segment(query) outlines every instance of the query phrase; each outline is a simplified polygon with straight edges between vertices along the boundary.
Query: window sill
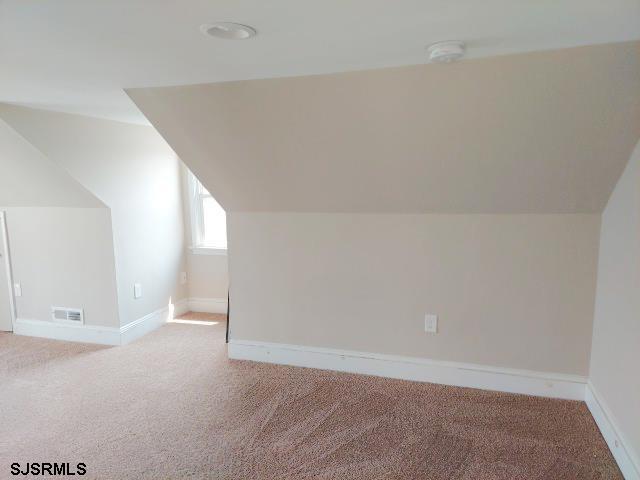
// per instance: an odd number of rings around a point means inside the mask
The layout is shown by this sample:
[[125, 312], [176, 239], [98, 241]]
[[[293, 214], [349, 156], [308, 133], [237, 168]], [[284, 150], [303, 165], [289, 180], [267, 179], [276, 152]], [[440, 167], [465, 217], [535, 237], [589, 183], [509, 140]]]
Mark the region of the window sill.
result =
[[189, 249], [193, 255], [220, 255], [227, 256], [227, 249], [214, 248], [210, 247], [195, 246], [191, 246]]

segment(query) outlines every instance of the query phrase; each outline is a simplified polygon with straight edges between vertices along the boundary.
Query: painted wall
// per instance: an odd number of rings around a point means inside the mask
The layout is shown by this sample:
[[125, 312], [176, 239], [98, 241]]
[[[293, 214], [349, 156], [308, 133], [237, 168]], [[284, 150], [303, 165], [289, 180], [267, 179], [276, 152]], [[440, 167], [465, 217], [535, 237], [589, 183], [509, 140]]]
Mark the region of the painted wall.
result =
[[[186, 270], [179, 164], [176, 155], [152, 127], [129, 124], [74, 115], [4, 105], [0, 106], [0, 116], [23, 136], [90, 191], [111, 209], [119, 306], [120, 325], [124, 325], [187, 296], [186, 286], [179, 283], [180, 272]], [[136, 282], [142, 284], [143, 298], [134, 299], [133, 287]]]
[[182, 182], [183, 214], [185, 229], [186, 254], [188, 278], [188, 293], [190, 298], [222, 299], [226, 301], [229, 283], [227, 255], [205, 255], [194, 253], [192, 249], [188, 248], [194, 245], [192, 235], [188, 181], [188, 169], [183, 164], [181, 168]]
[[16, 299], [17, 318], [51, 321], [51, 306], [84, 308], [86, 324], [100, 326], [119, 326], [111, 221], [110, 210], [58, 165], [52, 162], [0, 119], [0, 209], [6, 212], [7, 225], [14, 281], [22, 285], [22, 296]]
[[[233, 213], [228, 218], [231, 292], [231, 338], [392, 354], [550, 372], [585, 375], [588, 371], [596, 277], [599, 215], [428, 215]], [[439, 314], [439, 333], [430, 336], [423, 331], [425, 313]]]
[[189, 297], [194, 298], [209, 298], [226, 300], [227, 296], [229, 283], [228, 274], [228, 263], [226, 255], [205, 255], [193, 254], [190, 250], [187, 256], [188, 278], [188, 285]]
[[15, 299], [18, 319], [51, 321], [51, 306], [84, 308], [85, 325], [119, 327], [118, 304], [110, 211], [103, 208], [21, 208], [13, 207], [6, 210], [14, 282], [22, 285], [22, 296]]
[[635, 458], [636, 467], [640, 466], [640, 377], [637, 369], [640, 364], [640, 158], [640, 144], [638, 144], [605, 209], [602, 218], [598, 275], [590, 372], [590, 380], [600, 398], [610, 411], [612, 421], [624, 437], [624, 443], [633, 450], [628, 453]]

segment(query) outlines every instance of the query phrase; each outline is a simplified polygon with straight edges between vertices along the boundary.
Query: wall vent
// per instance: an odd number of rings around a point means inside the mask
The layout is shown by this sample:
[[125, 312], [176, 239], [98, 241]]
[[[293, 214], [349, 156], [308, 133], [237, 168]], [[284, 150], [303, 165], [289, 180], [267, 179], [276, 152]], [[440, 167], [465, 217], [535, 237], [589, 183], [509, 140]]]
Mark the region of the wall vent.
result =
[[84, 318], [83, 309], [72, 308], [58, 307], [52, 307], [51, 311], [53, 320], [59, 322], [66, 322], [76, 324], [84, 324]]

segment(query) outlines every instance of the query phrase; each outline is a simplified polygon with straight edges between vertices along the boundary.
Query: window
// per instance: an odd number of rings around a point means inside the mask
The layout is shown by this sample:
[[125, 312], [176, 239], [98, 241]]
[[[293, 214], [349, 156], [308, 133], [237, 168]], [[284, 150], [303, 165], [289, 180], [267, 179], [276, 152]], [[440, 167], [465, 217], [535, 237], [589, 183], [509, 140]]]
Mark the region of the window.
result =
[[226, 213], [218, 203], [193, 174], [189, 171], [188, 176], [190, 203], [193, 249], [194, 253], [205, 254], [225, 254], [227, 249], [226, 220]]

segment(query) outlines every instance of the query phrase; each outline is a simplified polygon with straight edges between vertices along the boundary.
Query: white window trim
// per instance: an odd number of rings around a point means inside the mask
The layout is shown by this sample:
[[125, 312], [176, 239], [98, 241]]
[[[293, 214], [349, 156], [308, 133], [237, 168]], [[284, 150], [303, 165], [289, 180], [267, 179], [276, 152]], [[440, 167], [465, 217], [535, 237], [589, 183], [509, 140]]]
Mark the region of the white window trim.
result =
[[193, 255], [222, 255], [227, 256], [227, 249], [223, 249], [203, 246], [190, 246], [189, 249]]
[[202, 195], [198, 188], [199, 181], [191, 171], [187, 170], [188, 184], [189, 209], [190, 213], [191, 235], [192, 245], [188, 248], [194, 255], [227, 255], [227, 249], [213, 247], [205, 245], [202, 239], [202, 233], [204, 230], [204, 218], [202, 210], [202, 202], [200, 196]]

